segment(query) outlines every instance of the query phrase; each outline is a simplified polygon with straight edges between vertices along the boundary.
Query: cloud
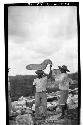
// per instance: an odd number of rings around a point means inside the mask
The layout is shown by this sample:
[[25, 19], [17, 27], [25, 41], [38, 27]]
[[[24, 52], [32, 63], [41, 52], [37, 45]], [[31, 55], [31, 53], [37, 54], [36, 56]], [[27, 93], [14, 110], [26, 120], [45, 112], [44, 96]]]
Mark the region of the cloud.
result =
[[47, 7], [41, 7], [41, 9], [38, 7], [11, 7], [9, 8], [8, 29], [9, 35], [11, 35], [14, 39], [15, 37], [17, 38], [16, 42], [22, 43], [23, 41], [23, 44], [26, 40], [27, 42], [31, 41], [34, 42], [34, 38], [36, 41], [40, 41], [43, 37], [55, 38], [68, 38], [73, 36], [76, 32], [76, 27], [77, 29], [76, 22], [76, 8], [72, 7], [55, 7], [51, 8]]
[[[8, 12], [8, 57], [9, 65], [15, 69], [17, 70], [12, 71], [13, 75], [15, 73], [25, 73], [26, 75], [27, 71], [25, 69], [25, 65], [29, 64], [30, 63], [41, 63], [44, 59], [49, 58], [53, 61], [54, 65], [54, 67], [57, 67], [59, 65], [65, 64], [69, 66], [70, 68], [72, 67], [71, 71], [73, 72], [73, 71], [77, 70], [77, 60], [78, 56], [77, 49], [77, 11], [76, 7], [30, 7], [26, 6], [28, 7], [9, 7]], [[30, 71], [27, 72], [30, 73]]]

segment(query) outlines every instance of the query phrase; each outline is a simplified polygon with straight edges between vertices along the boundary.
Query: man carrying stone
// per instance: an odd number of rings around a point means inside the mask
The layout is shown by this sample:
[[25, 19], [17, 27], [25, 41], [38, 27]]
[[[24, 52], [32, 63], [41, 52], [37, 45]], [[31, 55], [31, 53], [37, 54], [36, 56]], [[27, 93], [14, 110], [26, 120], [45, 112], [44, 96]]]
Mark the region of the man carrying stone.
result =
[[51, 69], [52, 65], [50, 65], [50, 71], [49, 75], [46, 75], [43, 70], [37, 70], [35, 73], [37, 74], [37, 78], [35, 80], [34, 78], [33, 87], [33, 91], [36, 86], [35, 100], [35, 116], [37, 119], [40, 115], [40, 117], [43, 116], [45, 117], [47, 113], [47, 98], [46, 91], [47, 81], [50, 77], [51, 79], [52, 71]]

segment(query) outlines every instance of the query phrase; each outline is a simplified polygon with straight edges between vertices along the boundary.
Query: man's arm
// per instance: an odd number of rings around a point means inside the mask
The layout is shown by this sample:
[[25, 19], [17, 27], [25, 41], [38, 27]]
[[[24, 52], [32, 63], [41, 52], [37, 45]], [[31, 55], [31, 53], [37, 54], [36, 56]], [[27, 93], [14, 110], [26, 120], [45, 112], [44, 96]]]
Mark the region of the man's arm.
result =
[[34, 95], [35, 87], [35, 78], [33, 84], [32, 88], [32, 92]]
[[50, 65], [50, 71], [48, 76], [47, 77], [48, 79], [52, 78], [52, 70], [51, 69], [52, 65]]
[[47, 77], [48, 79], [52, 78], [52, 70], [51, 70], [48, 75]]
[[32, 90], [32, 94], [34, 94], [35, 90], [35, 85], [33, 85]]
[[73, 80], [69, 78], [69, 84], [72, 85], [73, 84]]
[[52, 77], [52, 70], [51, 69], [52, 65], [50, 65], [50, 70], [49, 74], [44, 73], [44, 74], [42, 75], [47, 76], [48, 79]]

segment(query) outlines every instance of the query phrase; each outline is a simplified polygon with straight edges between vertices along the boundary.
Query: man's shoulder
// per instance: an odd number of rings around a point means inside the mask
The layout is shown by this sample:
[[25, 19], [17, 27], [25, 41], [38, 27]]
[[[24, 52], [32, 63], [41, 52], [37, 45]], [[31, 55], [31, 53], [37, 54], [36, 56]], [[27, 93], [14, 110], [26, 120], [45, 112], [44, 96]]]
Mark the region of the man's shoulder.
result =
[[68, 77], [68, 74], [67, 73], [63, 73], [62, 72], [61, 77], [66, 78]]
[[61, 75], [60, 73], [60, 77], [61, 81], [67, 80], [68, 77], [66, 73], [62, 73]]
[[42, 77], [42, 79], [47, 79], [47, 76], [43, 76], [45, 77]]
[[39, 79], [40, 78], [35, 78], [34, 81], [38, 81]]

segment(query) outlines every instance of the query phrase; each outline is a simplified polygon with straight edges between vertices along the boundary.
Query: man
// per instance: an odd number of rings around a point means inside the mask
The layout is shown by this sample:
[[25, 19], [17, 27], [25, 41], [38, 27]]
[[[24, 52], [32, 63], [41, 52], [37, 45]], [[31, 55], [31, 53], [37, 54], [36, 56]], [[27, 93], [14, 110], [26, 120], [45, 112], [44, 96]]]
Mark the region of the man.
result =
[[66, 109], [67, 111], [67, 102], [69, 87], [69, 83], [70, 83], [74, 82], [69, 78], [68, 79], [68, 75], [67, 72], [71, 72], [66, 68], [68, 67], [64, 65], [61, 67], [62, 66], [58, 66], [61, 72], [59, 76], [54, 80], [57, 82], [59, 82], [60, 95], [61, 95], [59, 100], [59, 104], [62, 109], [62, 114], [59, 118], [59, 119], [64, 118], [65, 112]]
[[[51, 69], [49, 74], [50, 75], [47, 75], [43, 72], [45, 71], [39, 70], [38, 69], [35, 73], [37, 74], [37, 78], [35, 80], [34, 78], [33, 87], [33, 91], [35, 86], [36, 87], [35, 100], [35, 117], [38, 118], [40, 114], [40, 116], [43, 115], [41, 116], [46, 116], [47, 112], [47, 98], [46, 91], [47, 79], [49, 79], [51, 77], [52, 71]], [[52, 66], [53, 65], [50, 65], [50, 70]]]

